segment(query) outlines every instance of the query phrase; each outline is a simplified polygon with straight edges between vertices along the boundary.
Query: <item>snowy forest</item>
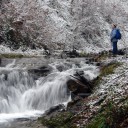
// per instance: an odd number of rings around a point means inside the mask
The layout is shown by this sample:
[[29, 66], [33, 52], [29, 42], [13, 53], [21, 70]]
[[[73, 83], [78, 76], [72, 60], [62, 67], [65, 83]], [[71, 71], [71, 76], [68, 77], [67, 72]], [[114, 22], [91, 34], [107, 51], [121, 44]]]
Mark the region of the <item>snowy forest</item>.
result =
[[38, 48], [42, 48], [47, 46], [48, 48], [53, 50], [64, 49], [65, 47], [71, 49], [74, 45], [76, 49], [80, 49], [90, 53], [92, 51], [97, 52], [92, 47], [96, 46], [97, 51], [110, 48], [109, 36], [110, 34], [110, 24], [114, 23], [118, 24], [125, 38], [126, 37], [127, 29], [127, 16], [128, 11], [126, 10], [128, 5], [127, 1], [119, 0], [115, 0], [111, 1], [107, 0], [62, 0], [64, 1], [58, 0], [57, 1], [51, 0], [26, 0], [28, 1], [22, 0], [23, 1], [17, 0], [1, 0], [0, 3], [0, 26], [1, 30], [0, 36], [1, 44], [7, 46], [13, 50], [21, 48], [22, 49], [29, 48], [33, 48], [33, 45]]

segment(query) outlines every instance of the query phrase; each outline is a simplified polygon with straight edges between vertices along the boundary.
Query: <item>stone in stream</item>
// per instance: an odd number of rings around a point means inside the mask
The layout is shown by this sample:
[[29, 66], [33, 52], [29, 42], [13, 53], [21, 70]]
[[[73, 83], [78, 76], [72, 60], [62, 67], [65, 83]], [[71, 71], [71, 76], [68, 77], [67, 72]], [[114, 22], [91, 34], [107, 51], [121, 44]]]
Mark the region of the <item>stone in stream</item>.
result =
[[44, 117], [47, 117], [48, 115], [48, 118], [55, 115], [59, 112], [65, 111], [65, 106], [62, 104], [55, 106], [52, 107], [43, 114]]
[[85, 79], [84, 72], [82, 71], [78, 71], [80, 72], [77, 72], [73, 75], [75, 76], [71, 76], [75, 79], [71, 79], [67, 81], [67, 86], [69, 90], [70, 92], [71, 90], [71, 96], [72, 100], [78, 100], [82, 98], [80, 97], [84, 98], [90, 95], [92, 91], [92, 89], [91, 89], [93, 86], [90, 81], [86, 78]]
[[81, 97], [83, 97], [83, 98], [88, 96], [89, 94], [90, 96], [90, 88], [89, 90], [88, 85], [85, 84], [85, 85], [79, 81], [77, 80], [70, 79], [67, 83], [67, 86], [68, 88], [71, 92], [71, 96], [72, 100], [77, 100]]
[[43, 67], [32, 69], [30, 69], [28, 70], [30, 74], [31, 74], [37, 78], [37, 77], [44, 76], [48, 75], [50, 73], [52, 69], [52, 67], [48, 66], [41, 66]]
[[0, 35], [0, 44], [3, 44], [1, 43], [5, 41], [3, 37]]

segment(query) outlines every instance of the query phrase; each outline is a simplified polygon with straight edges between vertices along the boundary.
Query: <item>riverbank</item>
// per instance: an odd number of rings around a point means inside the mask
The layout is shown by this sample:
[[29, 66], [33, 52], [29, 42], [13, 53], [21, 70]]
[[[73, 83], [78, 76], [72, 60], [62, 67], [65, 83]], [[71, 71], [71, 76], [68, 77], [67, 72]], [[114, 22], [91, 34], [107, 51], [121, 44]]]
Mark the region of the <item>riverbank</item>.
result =
[[109, 57], [108, 59], [107, 55], [105, 58], [100, 59], [100, 63], [106, 63], [110, 64], [108, 66], [101, 69], [101, 73], [98, 80], [94, 83], [96, 84], [91, 95], [91, 96], [85, 98], [81, 100], [76, 101], [69, 104], [71, 105], [67, 108], [66, 112], [62, 112], [53, 117], [49, 119], [43, 117], [38, 120], [44, 125], [49, 126], [52, 128], [63, 128], [61, 127], [68, 128], [99, 128], [100, 126], [103, 128], [107, 127], [114, 128], [112, 127], [121, 128], [127, 128], [128, 120], [128, 110], [128, 99], [127, 95], [128, 91], [128, 79], [127, 81], [128, 75], [128, 58], [124, 55], [125, 56]]

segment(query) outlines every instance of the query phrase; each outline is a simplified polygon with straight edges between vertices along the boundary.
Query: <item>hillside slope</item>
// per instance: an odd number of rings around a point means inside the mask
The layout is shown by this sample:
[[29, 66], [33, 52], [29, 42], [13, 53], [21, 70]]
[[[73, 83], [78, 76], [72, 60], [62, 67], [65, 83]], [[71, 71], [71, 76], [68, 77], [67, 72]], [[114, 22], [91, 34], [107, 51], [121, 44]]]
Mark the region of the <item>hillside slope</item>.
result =
[[120, 48], [122, 47], [126, 47], [127, 38], [127, 9], [127, 3], [122, 1], [117, 0], [112, 2], [95, 0], [95, 2], [92, 0], [42, 0], [44, 1], [38, 0], [27, 0], [29, 1], [23, 0], [5, 0], [7, 1], [1, 0], [0, 12], [1, 16], [0, 17], [0, 44], [5, 45], [14, 50], [16, 49], [32, 48], [32, 49], [39, 48], [48, 48], [52, 50], [65, 49], [71, 49], [74, 47], [79, 50], [79, 49], [88, 52], [98, 52], [98, 51], [112, 48], [110, 43], [109, 38], [111, 27], [110, 23], [117, 23], [122, 31], [123, 37], [123, 43], [119, 43]]

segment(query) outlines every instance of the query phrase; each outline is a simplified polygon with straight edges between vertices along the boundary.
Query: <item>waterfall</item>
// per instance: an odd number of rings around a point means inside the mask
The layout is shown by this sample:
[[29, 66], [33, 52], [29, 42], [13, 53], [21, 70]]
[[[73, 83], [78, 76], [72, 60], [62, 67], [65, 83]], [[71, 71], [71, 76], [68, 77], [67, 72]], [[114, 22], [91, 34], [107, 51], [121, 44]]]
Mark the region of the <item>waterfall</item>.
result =
[[70, 93], [68, 93], [66, 83], [68, 77], [66, 73], [55, 73], [50, 75], [46, 78], [40, 78], [39, 80], [35, 81], [33, 79], [28, 73], [24, 71], [22, 72], [17, 71], [13, 71], [8, 74], [4, 75], [0, 75], [0, 117], [2, 113], [6, 114], [25, 113], [31, 112], [36, 110], [41, 112], [42, 111], [43, 112], [51, 107], [56, 105], [65, 103], [69, 101], [70, 99]]
[[[47, 110], [53, 106], [60, 104], [64, 104], [70, 101], [70, 93], [67, 88], [66, 83], [69, 78], [70, 80], [70, 75], [72, 75], [75, 71], [76, 70], [85, 70], [83, 71], [88, 72], [91, 70], [92, 73], [91, 76], [95, 74], [96, 68], [97, 67], [92, 66], [88, 66], [82, 63], [79, 67], [73, 64], [70, 64], [70, 66], [67, 66], [63, 63], [60, 64], [64, 66], [64, 71], [58, 71], [56, 67], [57, 67], [58, 63], [54, 63], [49, 65], [52, 66], [53, 70], [49, 75], [45, 77], [41, 77], [37, 80], [33, 80], [35, 79], [25, 70], [15, 68], [12, 66], [15, 66], [15, 61], [13, 61], [12, 64], [8, 64], [4, 69], [4, 71], [7, 67], [7, 69], [6, 73], [5, 70], [3, 73], [3, 68], [1, 68], [0, 73], [1, 71], [0, 78], [0, 122], [10, 120], [8, 119], [23, 117], [35, 116], [42, 113]], [[10, 68], [11, 70], [8, 69]]]

